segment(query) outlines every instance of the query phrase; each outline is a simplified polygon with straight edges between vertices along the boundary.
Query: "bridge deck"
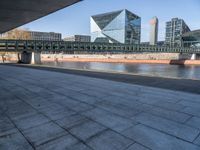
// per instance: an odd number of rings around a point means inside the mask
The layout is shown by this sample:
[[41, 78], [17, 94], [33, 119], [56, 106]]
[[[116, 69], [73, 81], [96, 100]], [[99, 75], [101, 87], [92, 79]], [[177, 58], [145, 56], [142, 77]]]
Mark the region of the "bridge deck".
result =
[[196, 150], [200, 149], [200, 110], [200, 102], [199, 95], [150, 87], [124, 83], [70, 74], [31, 69], [0, 65], [0, 149], [17, 149], [24, 150], [33, 149], [57, 149], [88, 150], [92, 149], [97, 150], [138, 150], [158, 149], [167, 150], [171, 149], [192, 150]]
[[0, 51], [15, 52], [21, 52], [25, 51], [38, 52], [45, 51], [50, 52], [48, 51], [57, 52], [86, 52], [93, 53], [100, 52], [125, 53], [147, 52], [158, 52], [177, 53], [200, 53], [200, 48], [196, 47], [175, 47], [161, 46], [141, 45], [130, 44], [110, 43], [104, 43], [84, 42], [79, 42], [59, 41], [45, 41], [35, 40], [37, 41], [29, 40], [0, 40]]

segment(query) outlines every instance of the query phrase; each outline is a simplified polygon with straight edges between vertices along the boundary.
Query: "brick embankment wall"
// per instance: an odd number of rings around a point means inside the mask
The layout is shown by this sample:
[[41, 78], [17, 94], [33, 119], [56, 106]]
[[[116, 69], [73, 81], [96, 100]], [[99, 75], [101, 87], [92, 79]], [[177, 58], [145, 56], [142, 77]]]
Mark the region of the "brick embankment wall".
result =
[[0, 63], [4, 61], [2, 59], [4, 58], [5, 63], [6, 62], [17, 62], [18, 60], [18, 55], [15, 53], [6, 53], [5, 56], [4, 54], [2, 58], [2, 54], [0, 54]]
[[175, 60], [180, 58], [180, 54], [178, 53], [141, 53], [137, 54], [42, 54], [42, 58], [44, 59], [48, 59], [52, 60], [57, 59], [62, 60], [74, 58], [94, 59], [125, 59], [142, 60], [173, 60], [171, 59]]
[[160, 64], [170, 64], [189, 65], [200, 65], [200, 60], [189, 60], [191, 56], [187, 54], [171, 53], [144, 53], [142, 54], [108, 54], [102, 55], [104, 54], [99, 55], [95, 54], [91, 55], [79, 54], [73, 54], [75, 55], [69, 54], [42, 54], [42, 61], [48, 61], [73, 62], [98, 62], [117, 63], [133, 63]]
[[[195, 65], [200, 65], [200, 60], [190, 60], [191, 56], [192, 55], [187, 54], [171, 53], [141, 53], [139, 54], [41, 54], [41, 57], [42, 61], [58, 61], [63, 62], [67, 61], [76, 62], [96, 62], [125, 63], [137, 63], [156, 64], [166, 64]], [[18, 61], [18, 57], [16, 53], [7, 53], [5, 56], [5, 62], [16, 62]], [[2, 58], [0, 54], [0, 62], [3, 62]]]

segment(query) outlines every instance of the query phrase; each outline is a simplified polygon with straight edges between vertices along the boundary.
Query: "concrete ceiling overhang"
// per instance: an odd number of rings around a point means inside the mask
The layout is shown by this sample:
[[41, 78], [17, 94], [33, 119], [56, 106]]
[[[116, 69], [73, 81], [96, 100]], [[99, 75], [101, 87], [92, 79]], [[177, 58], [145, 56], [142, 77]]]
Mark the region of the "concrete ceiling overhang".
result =
[[30, 22], [40, 18], [56, 11], [71, 5], [80, 1], [83, 1], [81, 0], [0, 0], [0, 33], [3, 33], [10, 30]]

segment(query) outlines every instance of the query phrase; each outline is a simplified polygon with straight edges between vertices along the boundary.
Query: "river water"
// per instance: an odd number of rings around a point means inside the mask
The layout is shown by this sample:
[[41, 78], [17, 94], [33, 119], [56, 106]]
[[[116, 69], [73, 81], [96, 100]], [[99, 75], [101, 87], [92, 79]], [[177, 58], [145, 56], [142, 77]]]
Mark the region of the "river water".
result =
[[144, 75], [151, 76], [155, 76], [173, 78], [178, 78], [193, 79], [200, 80], [200, 66], [190, 65], [186, 66], [182, 65], [173, 65], [153, 64], [133, 64], [127, 63], [111, 63], [91, 62], [43, 62], [43, 65], [46, 65], [56, 67], [70, 68], [77, 69], [83, 69], [100, 71], [104, 71], [109, 72], [109, 71], [113, 72], [127, 73]]

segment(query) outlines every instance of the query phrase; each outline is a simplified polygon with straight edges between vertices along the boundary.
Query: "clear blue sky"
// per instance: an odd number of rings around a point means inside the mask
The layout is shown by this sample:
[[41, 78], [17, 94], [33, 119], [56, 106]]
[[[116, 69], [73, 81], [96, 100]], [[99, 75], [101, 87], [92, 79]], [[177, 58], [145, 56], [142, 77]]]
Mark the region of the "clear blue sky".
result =
[[191, 30], [200, 29], [200, 0], [85, 0], [81, 2], [61, 10], [47, 16], [25, 25], [22, 27], [29, 28], [29, 30], [52, 32], [58, 32], [62, 33], [63, 38], [68, 35], [79, 34], [90, 34], [90, 16], [96, 14], [118, 10], [123, 9], [128, 9], [142, 18], [142, 33], [141, 37], [142, 41], [149, 41], [149, 21], [153, 16], [157, 16], [159, 20], [159, 40], [164, 40], [165, 35], [165, 22], [169, 20], [174, 17], [178, 17], [184, 19], [185, 21], [191, 29]]

